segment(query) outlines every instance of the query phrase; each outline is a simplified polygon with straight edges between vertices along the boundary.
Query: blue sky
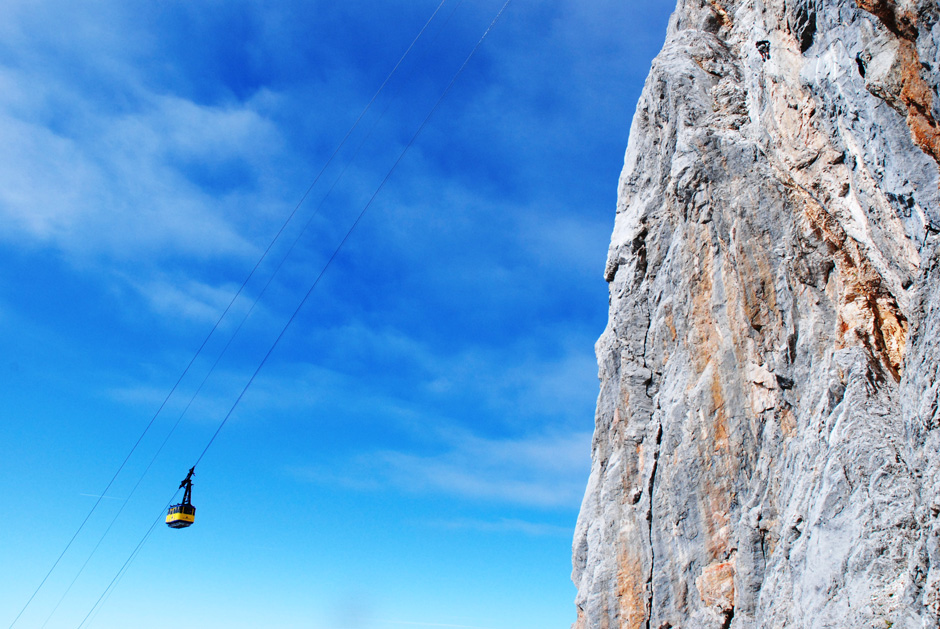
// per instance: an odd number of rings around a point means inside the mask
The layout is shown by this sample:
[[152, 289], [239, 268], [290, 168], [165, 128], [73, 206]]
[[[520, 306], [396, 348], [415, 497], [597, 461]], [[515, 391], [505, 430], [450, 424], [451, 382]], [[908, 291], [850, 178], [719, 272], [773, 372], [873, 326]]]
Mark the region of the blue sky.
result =
[[[514, 0], [392, 174], [197, 468], [193, 496], [198, 523], [182, 532], [159, 525], [85, 627], [163, 627], [166, 614], [184, 614], [194, 627], [400, 628], [560, 629], [574, 621], [569, 544], [588, 472], [597, 383], [593, 344], [605, 325], [607, 298], [602, 273], [630, 120], [652, 58], [661, 46], [671, 2]], [[6, 0], [0, 28], [0, 377], [0, 491], [9, 509], [0, 538], [0, 626], [9, 626], [80, 524], [266, 247], [437, 5], [439, 0], [163, 2]], [[448, 0], [306, 198], [64, 557], [15, 626], [77, 627], [162, 510], [321, 269], [495, 15], [503, 0]], [[122, 513], [64, 599], [63, 594], [121, 507]]]

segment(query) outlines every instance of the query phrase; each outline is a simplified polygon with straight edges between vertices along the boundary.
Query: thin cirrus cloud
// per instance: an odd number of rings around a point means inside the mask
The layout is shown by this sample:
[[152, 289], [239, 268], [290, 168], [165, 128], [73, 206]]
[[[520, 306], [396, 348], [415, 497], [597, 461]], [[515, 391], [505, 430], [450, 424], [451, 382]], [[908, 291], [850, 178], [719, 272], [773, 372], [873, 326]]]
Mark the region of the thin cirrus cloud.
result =
[[[140, 26], [99, 32], [103, 16], [129, 23], [130, 13], [114, 3], [89, 16], [58, 2], [44, 2], [44, 10], [28, 11], [28, 3], [14, 3], [14, 25], [6, 28], [14, 61], [0, 70], [0, 84], [32, 87], [13, 89], [0, 98], [0, 137], [7, 147], [0, 210], [8, 239], [24, 237], [77, 255], [133, 257], [144, 251], [156, 256], [221, 257], [244, 260], [258, 254], [260, 243], [246, 237], [246, 208], [281, 214], [299, 188], [296, 182], [285, 188], [279, 170], [298, 171], [296, 132], [282, 127], [304, 117], [316, 120], [303, 96], [313, 92], [317, 111], [356, 110], [337, 101], [322, 100], [323, 94], [353, 95], [344, 72], [326, 71], [318, 57], [327, 53], [314, 44], [297, 63], [310, 72], [288, 71], [275, 63], [268, 79], [278, 85], [278, 94], [268, 87], [259, 68], [285, 51], [286, 44], [264, 36], [265, 27], [247, 28], [246, 69], [257, 75], [250, 93], [205, 101], [205, 93], [224, 94], [225, 90], [196, 90], [190, 71], [225, 68], [190, 55], [191, 68], [168, 73], [157, 64], [139, 62], [168, 43], [140, 33]], [[409, 160], [418, 160], [430, 186], [417, 177], [412, 188], [440, 189], [439, 176], [472, 177], [476, 188], [469, 201], [478, 207], [491, 206], [505, 190], [486, 184], [509, 176], [503, 183], [511, 188], [543, 179], [548, 170], [518, 159], [518, 151], [538, 140], [544, 148], [563, 139], [551, 136], [560, 126], [544, 124], [552, 116], [535, 105], [549, 99], [518, 90], [547, 69], [535, 57], [513, 67], [501, 58], [520, 59], [510, 37], [493, 37], [476, 61], [496, 78], [470, 100], [458, 94], [448, 100]], [[547, 23], [546, 37], [572, 55], [558, 55], [572, 82], [552, 98], [578, 91], [585, 78], [572, 72], [579, 67], [577, 47], [569, 41], [565, 19]], [[541, 199], [505, 208], [505, 216], [530, 217], [526, 223], [555, 222], [560, 211], [545, 212], [550, 190], [528, 191]], [[600, 226], [579, 233], [574, 244], [551, 239], [535, 254], [550, 257], [549, 248], [563, 255], [582, 248], [583, 240], [604, 240]], [[68, 15], [77, 27], [55, 34], [38, 30], [37, 15]], [[41, 63], [53, 56], [73, 53], [82, 72], [63, 71], [63, 65]], [[590, 137], [592, 120], [586, 116], [560, 127]], [[581, 22], [596, 15], [563, 2], [561, 11]], [[358, 53], [340, 48], [336, 67], [347, 67]], [[189, 6], [193, 24], [212, 25], [214, 19]], [[509, 14], [502, 28], [511, 33], [520, 23], [521, 15]], [[496, 170], [477, 172], [473, 164], [481, 163], [500, 164]], [[457, 152], [452, 142], [433, 146], [453, 132], [461, 147]], [[407, 121], [399, 107], [391, 109], [393, 120]], [[505, 233], [533, 233], [507, 223]], [[117, 86], [114, 100], [102, 99], [102, 92]], [[415, 208], [422, 216], [433, 215], [434, 207]], [[205, 83], [228, 80], [223, 76], [208, 75]], [[250, 22], [255, 10], [245, 10], [241, 22]], [[407, 249], [411, 234], [397, 234]], [[533, 17], [545, 21], [547, 17], [534, 10]], [[327, 11], [318, 20], [336, 19]], [[578, 233], [559, 228], [556, 233]]]
[[[27, 3], [11, 2], [0, 33], [0, 141], [6, 147], [0, 159], [0, 218], [4, 239], [18, 245], [49, 246], [72, 257], [134, 259], [146, 251], [151, 257], [182, 255], [198, 259], [221, 257], [240, 259], [257, 251], [244, 234], [240, 209], [270, 206], [273, 193], [257, 179], [268, 177], [267, 166], [283, 149], [282, 133], [263, 111], [277, 101], [278, 96], [263, 88], [244, 101], [200, 103], [160, 82], [161, 66], [141, 63], [147, 52], [161, 58], [167, 55], [120, 4], [104, 2], [78, 10], [70, 3], [48, 2]], [[68, 29], [57, 23], [68, 20]]]
[[529, 536], [542, 537], [556, 536], [568, 538], [571, 536], [571, 527], [511, 518], [501, 518], [494, 520], [472, 519], [437, 520], [421, 521], [420, 525], [438, 529], [459, 531], [466, 530], [487, 533], [521, 534]]
[[473, 438], [468, 443], [450, 444], [450, 450], [437, 454], [425, 455], [397, 452], [379, 452], [374, 455], [375, 473], [393, 486], [405, 491], [418, 493], [433, 492], [480, 500], [494, 501], [525, 506], [548, 508], [572, 508], [579, 503], [583, 489], [583, 479], [587, 469], [585, 452], [589, 451], [590, 434], [576, 433], [559, 437], [537, 437], [531, 440], [515, 439], [507, 441]]
[[[126, 258], [148, 251], [163, 255], [182, 252], [197, 257], [225, 254], [242, 257], [255, 250], [221, 211], [227, 202], [213, 197], [179, 170], [182, 159], [198, 160], [206, 167], [228, 168], [268, 143], [276, 143], [276, 131], [257, 114], [248, 110], [203, 107], [177, 99], [160, 98], [150, 103], [146, 110], [123, 115], [89, 114], [78, 128], [56, 130], [47, 122], [16, 116], [0, 99], [0, 140], [6, 148], [0, 160], [0, 218], [6, 225], [5, 238], [15, 240], [25, 238], [74, 254], [95, 255], [106, 254]], [[24, 83], [42, 83], [42, 77], [22, 77]], [[68, 98], [80, 102], [81, 93], [68, 93]]]
[[[410, 443], [425, 444], [428, 440], [446, 450], [456, 441], [465, 447], [473, 441], [437, 433], [443, 425], [467, 423], [471, 434], [525, 434], [534, 423], [574, 432], [591, 410], [583, 392], [594, 387], [594, 360], [572, 350], [556, 356], [523, 355], [514, 347], [467, 351], [452, 355], [444, 349], [392, 330], [379, 330], [356, 324], [333, 330], [321, 330], [322, 335], [335, 337], [327, 354], [300, 349], [301, 354], [313, 357], [303, 362], [278, 362], [260, 375], [242, 404], [237, 416], [268, 423], [311, 423], [328, 426], [390, 426]], [[200, 394], [192, 416], [219, 418], [228, 410], [233, 395], [243, 387], [249, 372], [235, 368], [230, 360], [222, 363]], [[123, 404], [145, 408], [158, 405], [167, 392], [150, 380], [127, 380], [108, 390], [109, 397]], [[187, 400], [213, 357], [196, 364], [190, 378], [181, 385], [178, 395]], [[170, 362], [185, 363], [185, 356], [175, 356]], [[146, 372], [148, 378], [166, 379], [157, 373]], [[457, 419], [467, 413], [473, 420]], [[389, 463], [396, 454], [386, 453]], [[410, 463], [408, 458], [399, 460], [402, 465]], [[557, 452], [549, 457], [557, 461]]]
[[[463, 429], [440, 434], [434, 452], [422, 453], [382, 450], [358, 456], [344, 474], [313, 467], [294, 468], [289, 471], [302, 480], [340, 486], [359, 491], [389, 489], [418, 494], [444, 494], [455, 498], [543, 509], [571, 509], [579, 504], [589, 463], [586, 454], [589, 450], [591, 434], [584, 432], [549, 434], [503, 439], [481, 437]], [[515, 530], [532, 534], [535, 530], [517, 526]]]
[[[187, 277], [177, 278], [153, 276], [144, 281], [132, 277], [126, 278], [126, 282], [135, 289], [157, 314], [184, 318], [205, 324], [214, 324], [238, 291], [238, 286], [231, 283], [220, 285], [213, 285]], [[236, 309], [234, 316], [245, 316]]]
[[403, 409], [449, 408], [456, 415], [470, 408], [478, 424], [481, 416], [486, 416], [489, 426], [500, 426], [504, 430], [525, 430], [535, 421], [557, 426], [580, 425], [585, 414], [590, 414], [591, 394], [584, 395], [596, 387], [596, 364], [590, 353], [578, 350], [578, 343], [550, 345], [547, 349], [527, 341], [507, 342], [488, 348], [469, 343], [463, 348], [426, 341], [389, 326], [376, 327], [357, 322], [349, 322], [334, 328], [317, 329], [312, 341], [317, 350], [297, 349], [301, 354], [317, 358], [272, 369], [261, 376], [245, 402], [250, 407], [305, 410], [312, 404], [332, 404], [336, 391], [357, 390], [357, 398], [336, 404], [351, 417], [367, 416], [367, 408], [399, 409], [390, 418], [407, 424], [411, 417], [423, 418], [428, 411], [399, 412]]

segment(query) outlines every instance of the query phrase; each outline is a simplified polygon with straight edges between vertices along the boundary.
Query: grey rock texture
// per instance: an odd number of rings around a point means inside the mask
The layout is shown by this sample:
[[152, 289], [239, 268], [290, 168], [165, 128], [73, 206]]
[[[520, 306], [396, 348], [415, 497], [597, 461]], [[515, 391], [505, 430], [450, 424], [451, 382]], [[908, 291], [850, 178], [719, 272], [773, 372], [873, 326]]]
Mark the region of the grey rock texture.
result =
[[610, 290], [609, 324], [597, 344], [600, 382], [592, 469], [575, 534], [573, 558], [578, 628], [940, 627], [940, 384], [936, 379], [940, 355], [940, 129], [940, 17], [935, 0], [680, 0], [636, 111], [620, 183], [616, 218], [605, 274]]

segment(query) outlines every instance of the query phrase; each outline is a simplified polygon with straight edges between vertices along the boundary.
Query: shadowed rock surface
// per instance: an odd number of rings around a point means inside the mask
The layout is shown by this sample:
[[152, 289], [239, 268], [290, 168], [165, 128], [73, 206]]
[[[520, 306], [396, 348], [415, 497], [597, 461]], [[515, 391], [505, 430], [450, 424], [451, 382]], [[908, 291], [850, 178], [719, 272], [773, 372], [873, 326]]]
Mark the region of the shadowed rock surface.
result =
[[576, 628], [940, 627], [940, 386], [936, 378], [940, 355], [940, 197], [938, 193], [940, 150], [940, 15], [935, 1], [852, 0], [680, 1], [635, 113], [620, 185], [615, 225], [605, 273], [610, 289], [609, 324], [597, 344], [600, 382], [592, 468], [573, 544], [573, 580], [578, 588]]

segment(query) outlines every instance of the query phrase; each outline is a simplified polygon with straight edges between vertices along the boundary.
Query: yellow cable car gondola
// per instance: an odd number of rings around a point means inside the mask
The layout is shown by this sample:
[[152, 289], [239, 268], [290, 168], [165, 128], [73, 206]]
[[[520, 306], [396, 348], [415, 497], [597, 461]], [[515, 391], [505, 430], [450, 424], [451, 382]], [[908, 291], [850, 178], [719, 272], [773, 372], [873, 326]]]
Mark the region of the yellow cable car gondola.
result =
[[180, 483], [180, 488], [185, 488], [184, 496], [181, 503], [171, 506], [166, 517], [166, 524], [171, 528], [179, 529], [188, 527], [193, 524], [195, 517], [195, 508], [191, 503], [191, 499], [192, 483], [191, 478], [194, 473], [194, 467], [189, 470], [186, 478]]

